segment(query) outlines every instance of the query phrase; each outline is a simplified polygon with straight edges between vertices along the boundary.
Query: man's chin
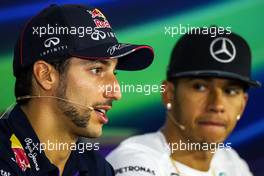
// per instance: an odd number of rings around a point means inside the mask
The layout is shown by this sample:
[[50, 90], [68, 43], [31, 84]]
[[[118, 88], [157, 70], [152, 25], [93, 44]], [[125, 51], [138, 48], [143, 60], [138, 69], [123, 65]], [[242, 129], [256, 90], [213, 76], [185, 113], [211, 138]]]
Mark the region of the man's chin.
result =
[[206, 133], [202, 132], [204, 133], [197, 134], [195, 138], [198, 140], [196, 141], [201, 141], [209, 143], [221, 143], [226, 139], [227, 135], [224, 133], [212, 133], [214, 132], [208, 133]]
[[[79, 134], [80, 137], [92, 138], [96, 138], [101, 136], [102, 134], [102, 128], [100, 127], [94, 129], [90, 127], [91, 128], [87, 127], [86, 129], [82, 130], [81, 131]], [[90, 129], [87, 129], [88, 128]]]
[[102, 134], [102, 132], [99, 132], [97, 133], [88, 134], [90, 135], [87, 137], [92, 138], [97, 138], [101, 136]]
[[226, 139], [224, 137], [220, 137], [208, 136], [204, 136], [199, 139], [198, 140], [199, 142], [212, 143], [221, 143]]
[[191, 139], [190, 142], [199, 143], [206, 143], [208, 144], [213, 143], [217, 143], [215, 144], [219, 143], [223, 143], [224, 140], [225, 142], [226, 137], [224, 136], [220, 136], [206, 135], [206, 136], [204, 135], [202, 136], [197, 137], [199, 136], [197, 136], [193, 138], [192, 137], [192, 141]]

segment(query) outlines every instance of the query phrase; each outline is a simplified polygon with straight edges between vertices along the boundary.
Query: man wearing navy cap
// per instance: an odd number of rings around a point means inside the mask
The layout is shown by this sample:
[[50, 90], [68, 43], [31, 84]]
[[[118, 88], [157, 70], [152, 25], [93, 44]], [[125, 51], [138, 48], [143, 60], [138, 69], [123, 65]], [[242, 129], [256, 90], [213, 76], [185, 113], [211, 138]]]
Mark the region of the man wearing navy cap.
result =
[[153, 51], [151, 47], [144, 45], [123, 44], [118, 42], [107, 19], [98, 9], [86, 6], [76, 5], [51, 5], [32, 18], [22, 29], [14, 51], [13, 70], [16, 78], [15, 93], [17, 104], [13, 109], [0, 120], [0, 174], [8, 176], [12, 175], [52, 176], [58, 175], [69, 176], [107, 176], [114, 175], [111, 165], [95, 152], [101, 146], [80, 142], [77, 138], [82, 137], [96, 138], [102, 134], [102, 126], [108, 122], [107, 113], [112, 107], [112, 101], [121, 99], [121, 94], [115, 74], [115, 69], [126, 70], [140, 70], [149, 66], [153, 59]]
[[251, 55], [249, 47], [245, 40], [235, 33], [227, 34], [219, 34], [215, 37], [211, 37], [210, 34], [191, 34], [186, 34], [180, 38], [173, 50], [167, 72], [167, 79], [163, 83], [165, 90], [162, 95], [163, 102], [167, 111], [165, 124], [158, 132], [132, 137], [121, 143], [119, 147], [112, 152], [107, 158], [114, 168], [117, 176], [149, 176], [153, 175], [160, 176], [252, 176], [247, 164], [231, 147], [229, 143], [222, 143], [233, 130], [244, 111], [248, 98], [247, 89], [250, 87], [260, 87], [260, 83], [251, 79]]

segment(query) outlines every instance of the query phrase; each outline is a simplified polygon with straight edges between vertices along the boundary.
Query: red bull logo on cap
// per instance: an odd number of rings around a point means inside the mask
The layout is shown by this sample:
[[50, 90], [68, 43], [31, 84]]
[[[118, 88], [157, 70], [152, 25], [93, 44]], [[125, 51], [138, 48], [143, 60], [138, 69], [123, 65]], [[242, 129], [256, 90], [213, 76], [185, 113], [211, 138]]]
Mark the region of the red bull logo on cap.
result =
[[92, 18], [100, 17], [106, 19], [106, 18], [101, 11], [95, 8], [96, 9], [94, 9], [91, 11], [87, 10], [87, 12], [89, 12], [92, 16]]
[[21, 169], [22, 171], [26, 171], [27, 168], [31, 168], [29, 160], [24, 150], [22, 145], [18, 139], [13, 133], [12, 136], [10, 138], [12, 151], [13, 151], [15, 156], [15, 160], [18, 165]]
[[[97, 28], [111, 28], [111, 27], [109, 23], [106, 18], [101, 11], [97, 9], [93, 9], [92, 11], [88, 10], [87, 11], [92, 17], [93, 18], [97, 18], [93, 20]], [[101, 18], [103, 19], [98, 19], [98, 17]]]
[[97, 19], [94, 20], [94, 21], [96, 25], [96, 27], [101, 28], [111, 28], [110, 24], [109, 23], [107, 20], [103, 21], [101, 21]]

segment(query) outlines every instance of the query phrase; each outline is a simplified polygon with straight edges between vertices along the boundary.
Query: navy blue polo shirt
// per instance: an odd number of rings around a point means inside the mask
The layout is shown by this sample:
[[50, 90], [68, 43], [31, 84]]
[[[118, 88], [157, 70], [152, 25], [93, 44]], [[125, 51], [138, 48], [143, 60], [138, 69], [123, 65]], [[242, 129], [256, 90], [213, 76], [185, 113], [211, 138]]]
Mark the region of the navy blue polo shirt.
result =
[[[0, 175], [3, 176], [60, 176], [59, 169], [55, 165], [50, 162], [43, 151], [39, 150], [39, 146], [40, 142], [26, 116], [17, 104], [12, 111], [6, 116], [0, 120]], [[67, 161], [62, 176], [113, 176], [114, 172], [112, 166], [102, 157], [95, 151], [91, 150], [86, 150], [82, 153], [76, 150], [72, 150], [69, 158]]]

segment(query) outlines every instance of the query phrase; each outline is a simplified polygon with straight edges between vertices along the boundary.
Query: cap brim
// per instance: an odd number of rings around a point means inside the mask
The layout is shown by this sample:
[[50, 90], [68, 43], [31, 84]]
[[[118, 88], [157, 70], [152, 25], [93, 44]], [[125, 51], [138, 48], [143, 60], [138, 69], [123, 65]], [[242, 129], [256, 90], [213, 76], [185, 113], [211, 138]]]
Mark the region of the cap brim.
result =
[[247, 84], [248, 86], [257, 88], [261, 87], [261, 83], [259, 81], [251, 80], [250, 78], [239, 75], [234, 73], [221, 71], [211, 70], [205, 70], [201, 71], [199, 70], [197, 71], [189, 71], [177, 73], [170, 75], [170, 77], [213, 77], [224, 78], [237, 80], [243, 82]]
[[78, 50], [70, 51], [70, 55], [76, 57], [86, 59], [109, 59], [114, 58], [118, 59], [118, 64], [116, 68], [116, 69], [123, 70], [141, 70], [147, 68], [152, 62], [154, 58], [154, 53], [152, 47], [151, 47], [147, 45], [140, 45], [126, 44], [121, 43], [117, 44], [108, 44], [96, 45], [98, 46]]

